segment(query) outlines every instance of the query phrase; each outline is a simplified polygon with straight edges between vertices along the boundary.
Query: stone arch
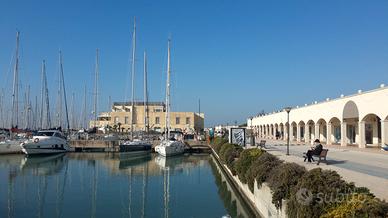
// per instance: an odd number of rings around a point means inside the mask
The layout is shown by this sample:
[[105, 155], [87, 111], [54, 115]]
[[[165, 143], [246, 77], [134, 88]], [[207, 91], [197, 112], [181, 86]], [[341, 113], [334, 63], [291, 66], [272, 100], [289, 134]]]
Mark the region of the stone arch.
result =
[[297, 124], [294, 120], [291, 124], [290, 129], [290, 138], [292, 141], [296, 141], [297, 139]]
[[345, 105], [343, 111], [343, 116], [342, 114], [343, 119], [358, 118], [359, 116], [359, 111], [357, 106], [355, 102], [353, 101], [348, 101]]
[[326, 144], [327, 142], [327, 123], [325, 119], [321, 118], [317, 120], [315, 130], [315, 138], [320, 140], [321, 142]]
[[327, 143], [330, 144], [340, 144], [341, 142], [341, 120], [337, 117], [333, 117], [328, 121], [327, 128]]
[[[358, 133], [359, 133], [359, 112], [357, 104], [353, 101], [348, 101], [344, 106], [342, 116], [342, 120], [344, 127], [343, 135], [341, 136], [343, 141], [341, 144], [345, 145], [350, 144], [356, 144], [357, 135], [360, 139], [364, 137], [360, 137]], [[365, 143], [361, 141], [358, 143], [366, 145], [365, 144]]]
[[363, 131], [360, 136], [361, 137], [360, 142], [361, 140], [362, 144], [369, 145], [373, 145], [377, 146], [381, 144], [382, 140], [382, 132], [381, 119], [378, 115], [371, 113], [370, 113], [366, 115], [361, 119], [361, 124], [364, 130]]
[[305, 131], [305, 142], [312, 144], [313, 140], [314, 138], [315, 140], [315, 122], [311, 119], [306, 122]]
[[301, 142], [305, 142], [305, 126], [306, 126], [304, 121], [302, 120], [300, 121], [299, 122], [297, 128], [297, 141]]
[[283, 123], [280, 123], [279, 126], [280, 135], [280, 139], [283, 140], [285, 139], [285, 127]]

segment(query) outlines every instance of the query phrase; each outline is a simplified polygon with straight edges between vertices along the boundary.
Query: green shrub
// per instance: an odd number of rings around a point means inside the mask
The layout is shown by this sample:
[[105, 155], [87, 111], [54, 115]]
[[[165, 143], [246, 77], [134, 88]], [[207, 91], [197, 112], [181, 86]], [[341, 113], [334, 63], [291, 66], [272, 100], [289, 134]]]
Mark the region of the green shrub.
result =
[[235, 146], [231, 144], [227, 143], [223, 144], [219, 152], [219, 156], [222, 163], [226, 164], [232, 157], [231, 157], [235, 148]]
[[332, 217], [337, 218], [368, 217], [388, 217], [388, 205], [386, 202], [372, 196], [373, 195], [358, 194], [354, 194], [348, 199], [336, 207], [330, 209], [329, 212], [321, 216], [323, 218], [330, 218]]
[[250, 189], [252, 193], [254, 189], [254, 183], [256, 179], [258, 186], [259, 187], [260, 187], [262, 183], [266, 181], [271, 172], [271, 170], [283, 162], [273, 155], [266, 152], [265, 152], [254, 161], [250, 166], [245, 174], [245, 180], [247, 181], [249, 189]]
[[298, 184], [298, 180], [308, 171], [304, 167], [299, 165], [295, 163], [285, 163], [279, 165], [271, 171], [271, 173], [267, 180], [267, 182], [272, 192], [272, 203], [278, 208], [282, 208], [282, 200], [290, 199], [291, 189]]
[[[348, 196], [353, 193], [367, 190], [365, 189], [357, 189], [352, 183], [348, 183], [341, 179], [341, 178], [337, 172], [329, 170], [322, 170], [320, 167], [309, 171], [300, 178], [298, 184], [292, 189], [290, 197], [287, 203], [287, 215], [290, 217], [304, 217], [308, 218], [313, 217], [319, 217], [324, 214], [330, 209], [338, 206], [338, 200], [342, 196]], [[370, 195], [369, 192], [366, 194]]]
[[210, 144], [213, 149], [214, 149], [217, 154], [219, 154], [220, 151], [222, 147], [222, 145], [226, 144], [228, 141], [229, 140], [219, 137], [215, 137], [217, 138], [214, 138]]
[[260, 156], [264, 153], [264, 151], [260, 149], [254, 148], [250, 149], [246, 149], [242, 151], [239, 157], [239, 158], [235, 163], [234, 167], [239, 178], [241, 182], [246, 183], [247, 183], [246, 177], [246, 173], [250, 167], [253, 162], [254, 161]]

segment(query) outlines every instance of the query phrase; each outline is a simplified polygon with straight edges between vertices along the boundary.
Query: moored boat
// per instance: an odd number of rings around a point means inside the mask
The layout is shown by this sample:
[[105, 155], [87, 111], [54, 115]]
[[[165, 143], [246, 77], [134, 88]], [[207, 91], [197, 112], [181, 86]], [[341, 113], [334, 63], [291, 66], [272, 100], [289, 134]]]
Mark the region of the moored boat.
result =
[[45, 130], [43, 131], [38, 131], [38, 133], [31, 139], [25, 141], [25, 142], [21, 143], [22, 150], [25, 154], [29, 155], [38, 154], [50, 154], [61, 153], [66, 152], [70, 150], [69, 144], [66, 138], [61, 131], [55, 130]]

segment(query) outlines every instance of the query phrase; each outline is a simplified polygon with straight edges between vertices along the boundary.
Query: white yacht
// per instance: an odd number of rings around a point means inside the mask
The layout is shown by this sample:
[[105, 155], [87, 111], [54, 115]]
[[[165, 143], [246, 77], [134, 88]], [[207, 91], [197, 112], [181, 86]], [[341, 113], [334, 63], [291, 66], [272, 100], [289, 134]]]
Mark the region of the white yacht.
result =
[[61, 153], [69, 151], [69, 145], [67, 140], [63, 133], [57, 130], [43, 130], [45, 131], [40, 131], [31, 139], [25, 141], [25, 142], [21, 143], [22, 150], [24, 153], [29, 155], [34, 154], [48, 154]]
[[[170, 65], [170, 39], [168, 42], [168, 56], [167, 73], [166, 94], [166, 130], [165, 136], [164, 138], [159, 145], [155, 146], [155, 152], [156, 152], [163, 156], [171, 156], [181, 154], [183, 154], [185, 150], [185, 146], [184, 142], [174, 137], [171, 137], [170, 126], [170, 107], [171, 109], [170, 100], [170, 78], [171, 74]], [[183, 136], [182, 139], [183, 141]]]

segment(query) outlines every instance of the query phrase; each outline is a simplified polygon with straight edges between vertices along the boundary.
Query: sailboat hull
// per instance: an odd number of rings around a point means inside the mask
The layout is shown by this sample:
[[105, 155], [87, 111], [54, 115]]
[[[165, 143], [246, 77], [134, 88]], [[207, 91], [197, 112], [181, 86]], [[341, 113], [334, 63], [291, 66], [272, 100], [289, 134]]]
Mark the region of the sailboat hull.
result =
[[22, 153], [22, 148], [20, 146], [21, 141], [19, 140], [12, 140], [10, 141], [0, 142], [0, 154], [11, 154]]

